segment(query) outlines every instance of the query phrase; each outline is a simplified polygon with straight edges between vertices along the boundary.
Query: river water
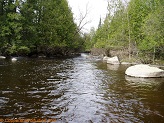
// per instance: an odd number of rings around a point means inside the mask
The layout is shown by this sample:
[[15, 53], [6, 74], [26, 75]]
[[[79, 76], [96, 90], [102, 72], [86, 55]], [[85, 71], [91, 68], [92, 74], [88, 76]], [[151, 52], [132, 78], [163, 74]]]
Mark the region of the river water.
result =
[[153, 79], [133, 78], [125, 76], [124, 72], [128, 66], [122, 65], [118, 66], [108, 65], [100, 60], [93, 58], [89, 58], [83, 54], [83, 55], [75, 58], [59, 59], [48, 59], [44, 58], [36, 59], [20, 58], [15, 63], [8, 60], [0, 60], [0, 118], [16, 118], [20, 119], [35, 118], [45, 118], [49, 119], [52, 118], [56, 119], [58, 123], [115, 123], [119, 122], [126, 123], [144, 123], [142, 122], [157, 123], [164, 122], [164, 78]]

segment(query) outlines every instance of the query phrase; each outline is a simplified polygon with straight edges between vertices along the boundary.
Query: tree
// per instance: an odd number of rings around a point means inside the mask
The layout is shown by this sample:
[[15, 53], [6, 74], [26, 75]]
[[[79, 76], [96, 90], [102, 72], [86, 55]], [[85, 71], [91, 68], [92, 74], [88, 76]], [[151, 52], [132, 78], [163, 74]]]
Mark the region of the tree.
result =
[[121, 1], [119, 0], [117, 1], [108, 1], [108, 11], [109, 11], [105, 19], [103, 25], [102, 23], [101, 28], [98, 28], [97, 32], [96, 30], [95, 41], [96, 39], [95, 47], [101, 48], [104, 47], [104, 48], [115, 47], [124, 45], [126, 39], [124, 26], [125, 26], [125, 17], [124, 11], [125, 9]]
[[137, 58], [140, 54], [144, 54], [144, 58], [142, 55], [142, 59], [144, 59], [147, 55], [149, 59], [153, 59], [153, 61], [157, 58], [163, 58], [163, 49], [164, 43], [163, 36], [164, 38], [163, 21], [163, 17], [164, 19], [163, 13], [162, 15], [164, 9], [163, 8], [164, 4], [162, 0], [131, 0], [128, 4], [125, 0], [123, 4], [122, 1], [118, 0], [117, 1], [109, 0], [108, 3], [108, 13], [106, 18], [104, 22], [101, 26], [101, 27], [97, 29], [94, 37], [92, 38], [96, 41], [95, 42], [93, 47], [103, 48], [110, 47], [115, 47], [119, 48], [123, 47], [129, 50], [129, 59], [133, 56], [137, 56]]
[[1, 39], [3, 42], [1, 42], [1, 50], [4, 54], [9, 55], [12, 53], [14, 53], [16, 49], [16, 44], [20, 44], [18, 43], [21, 42], [21, 37], [22, 25], [21, 23], [22, 17], [18, 11], [17, 10], [19, 6], [20, 1], [16, 0], [17, 1], [12, 0], [4, 1], [1, 0], [1, 18], [0, 23], [1, 29], [0, 33]]
[[102, 24], [101, 19], [101, 18], [100, 16], [99, 25], [98, 23], [98, 28], [100, 28]]
[[41, 45], [47, 45], [53, 47], [65, 47], [63, 48], [69, 47], [67, 48], [72, 47], [70, 48], [76, 47], [77, 43], [74, 39], [76, 30], [77, 28], [74, 22], [73, 21], [73, 15], [71, 11], [68, 6], [68, 4], [66, 0], [56, 1], [52, 0], [47, 3], [46, 1], [42, 3], [44, 9], [43, 10], [43, 14], [40, 22], [39, 23], [39, 30], [40, 34]]
[[142, 27], [143, 35], [144, 38], [143, 39], [141, 43], [140, 41], [140, 49], [144, 52], [146, 51], [150, 53], [153, 53], [153, 58], [152, 58], [154, 63], [155, 59], [156, 58], [157, 58], [161, 56], [163, 56], [163, 51], [164, 41], [163, 36], [164, 38], [164, 28], [163, 30], [164, 25], [163, 18], [164, 18], [163, 14], [164, 10], [162, 4], [163, 3], [159, 3], [155, 2], [150, 4], [155, 4], [156, 8], [152, 8], [151, 10], [152, 12], [148, 14], [148, 15], [145, 19]]
[[93, 39], [95, 35], [95, 29], [93, 26], [90, 30], [90, 33], [84, 33], [83, 37], [84, 36], [83, 38], [85, 42], [85, 51], [90, 51], [93, 46], [94, 46], [95, 42], [95, 40]]
[[74, 23], [73, 16], [70, 8], [69, 8], [67, 0], [53, 1], [55, 0], [0, 0], [0, 24], [1, 28], [0, 33], [0, 40], [1, 40], [0, 44], [1, 48], [0, 51], [5, 55], [16, 54], [18, 55], [23, 53], [27, 54], [31, 52], [36, 53], [42, 52], [42, 53], [55, 55], [56, 54], [66, 55], [70, 51], [74, 49], [78, 49], [78, 47], [81, 47], [82, 43], [81, 37], [78, 31], [78, 26]]

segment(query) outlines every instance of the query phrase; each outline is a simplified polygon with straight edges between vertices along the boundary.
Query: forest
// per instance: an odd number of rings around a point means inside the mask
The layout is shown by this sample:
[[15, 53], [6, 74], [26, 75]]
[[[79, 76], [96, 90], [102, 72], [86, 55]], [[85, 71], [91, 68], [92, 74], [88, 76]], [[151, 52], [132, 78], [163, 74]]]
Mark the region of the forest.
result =
[[78, 52], [81, 48], [84, 42], [83, 42], [82, 38], [79, 33], [79, 30], [73, 19], [73, 13], [72, 13], [67, 0], [0, 0], [0, 55], [9, 56], [13, 55], [20, 56], [30, 56], [39, 54], [43, 54], [47, 56], [62, 56], [70, 54], [74, 52]]
[[91, 28], [90, 33], [84, 35], [85, 39], [86, 50], [90, 50], [91, 48], [100, 49], [98, 48], [103, 48], [111, 50], [116, 50], [124, 52], [125, 56], [129, 59], [136, 58], [140, 58], [143, 62], [147, 63], [148, 62], [152, 62], [156, 59], [164, 59], [164, 5], [164, 1], [162, 0], [131, 0], [128, 2], [120, 0], [109, 0], [108, 3], [108, 13], [103, 23], [100, 19], [97, 31], [95, 28]]
[[77, 25], [74, 21], [73, 14], [67, 0], [0, 0], [0, 55], [8, 56], [12, 56], [14, 55], [18, 56], [22, 55], [27, 56], [31, 56], [41, 54], [48, 56], [65, 56], [83, 51], [90, 51], [93, 49], [97, 49], [101, 48], [111, 50], [116, 50], [124, 52], [125, 57], [132, 58], [141, 58], [144, 62], [148, 61], [152, 62], [156, 59], [164, 59], [164, 1], [162, 0], [130, 0], [129, 2], [121, 0], [108, 0], [108, 12], [104, 21], [100, 17], [100, 21], [97, 29], [91, 28], [89, 33], [84, 33], [83, 36], [80, 32], [81, 27], [77, 26]]

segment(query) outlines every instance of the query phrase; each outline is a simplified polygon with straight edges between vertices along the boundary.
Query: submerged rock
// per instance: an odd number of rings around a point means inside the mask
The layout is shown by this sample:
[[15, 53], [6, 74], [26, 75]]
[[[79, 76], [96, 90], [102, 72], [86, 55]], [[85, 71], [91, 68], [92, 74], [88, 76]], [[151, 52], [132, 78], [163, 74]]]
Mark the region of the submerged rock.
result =
[[114, 65], [110, 64], [107, 64], [107, 67], [109, 70], [118, 71], [118, 70], [120, 66], [119, 64]]
[[160, 69], [156, 67], [152, 67], [148, 65], [142, 64], [138, 64], [140, 65], [135, 65], [128, 68], [127, 69], [125, 72], [126, 75], [134, 77], [147, 77], [145, 78], [154, 77], [164, 77], [164, 70]]
[[108, 64], [118, 64], [116, 65], [120, 64], [119, 58], [116, 56], [114, 57], [108, 58], [107, 61]]
[[134, 63], [130, 62], [123, 62], [120, 64], [125, 65], [136, 65], [137, 63], [132, 62]]

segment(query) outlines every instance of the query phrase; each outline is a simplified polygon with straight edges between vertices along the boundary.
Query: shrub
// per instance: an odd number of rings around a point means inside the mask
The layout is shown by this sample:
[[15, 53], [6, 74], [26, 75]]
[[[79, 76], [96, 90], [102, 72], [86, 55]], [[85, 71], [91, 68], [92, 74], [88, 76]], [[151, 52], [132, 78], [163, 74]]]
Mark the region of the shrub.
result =
[[30, 53], [30, 49], [29, 48], [25, 46], [22, 46], [18, 48], [18, 54], [23, 55], [28, 55]]

